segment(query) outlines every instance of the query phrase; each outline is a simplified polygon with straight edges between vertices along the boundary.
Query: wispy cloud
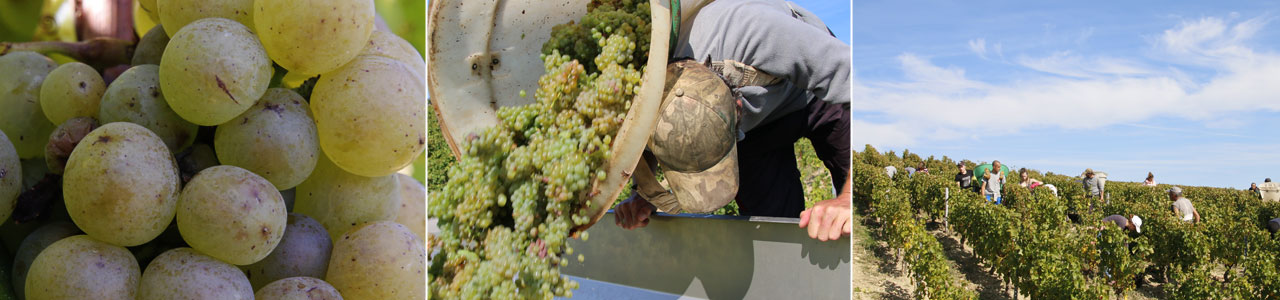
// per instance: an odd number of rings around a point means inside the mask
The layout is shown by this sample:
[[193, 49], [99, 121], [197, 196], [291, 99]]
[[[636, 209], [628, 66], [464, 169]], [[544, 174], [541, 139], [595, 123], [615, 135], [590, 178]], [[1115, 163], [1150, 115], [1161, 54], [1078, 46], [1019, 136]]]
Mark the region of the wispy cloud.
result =
[[[1004, 59], [1003, 54], [1003, 47], [1001, 43], [992, 43], [989, 49], [984, 38], [976, 38], [968, 41], [969, 50], [983, 59], [1002, 60]], [[988, 57], [988, 53], [992, 53], [992, 57]]]
[[[1063, 50], [1041, 57], [1019, 55], [1014, 63], [1019, 67], [1044, 73], [1039, 76], [1027, 76], [1004, 84], [967, 78], [965, 69], [953, 66], [937, 66], [926, 57], [911, 53], [900, 54], [897, 58], [906, 80], [855, 80], [859, 105], [854, 106], [855, 117], [873, 115], [884, 121], [854, 120], [855, 144], [870, 143], [878, 147], [909, 146], [926, 141], [945, 141], [1008, 134], [1036, 128], [1090, 129], [1119, 124], [1137, 124], [1155, 116], [1180, 118], [1208, 124], [1231, 125], [1227, 116], [1245, 111], [1280, 111], [1280, 85], [1275, 84], [1280, 75], [1280, 54], [1250, 48], [1250, 39], [1267, 26], [1270, 17], [1261, 17], [1237, 21], [1208, 17], [1182, 23], [1149, 40], [1156, 51], [1148, 58], [1168, 65], [1156, 67], [1136, 60], [1105, 56], [1091, 56]], [[985, 58], [994, 52], [983, 38], [968, 40], [969, 50]], [[1179, 67], [1191, 65], [1211, 70], [1206, 78], [1190, 77]], [[1094, 34], [1087, 29], [1079, 35], [1085, 39]]]
[[972, 39], [968, 41], [969, 49], [980, 57], [986, 60], [986, 52], [987, 52], [985, 39], [981, 38], [976, 39]]
[[1058, 51], [1049, 56], [1035, 58], [1027, 56], [1020, 56], [1016, 59], [1017, 63], [1028, 68], [1046, 73], [1079, 78], [1091, 78], [1116, 75], [1127, 76], [1140, 76], [1152, 74], [1152, 71], [1136, 62], [1129, 60], [1107, 57], [1097, 57], [1089, 58], [1083, 57], [1070, 51]]

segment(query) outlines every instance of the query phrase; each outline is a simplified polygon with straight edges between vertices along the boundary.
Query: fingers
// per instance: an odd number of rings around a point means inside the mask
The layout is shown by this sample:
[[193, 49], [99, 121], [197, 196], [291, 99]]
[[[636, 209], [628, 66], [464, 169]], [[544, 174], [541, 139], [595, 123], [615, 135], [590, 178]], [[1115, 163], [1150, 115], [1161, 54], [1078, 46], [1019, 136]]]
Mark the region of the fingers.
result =
[[809, 220], [809, 216], [811, 209], [810, 210], [806, 210], [801, 212], [800, 217], [799, 227], [801, 228], [805, 228], [808, 224]]
[[828, 240], [836, 240], [840, 238], [842, 234], [846, 232], [845, 229], [849, 227], [848, 225], [850, 217], [847, 213], [842, 214], [837, 212], [833, 217], [833, 221], [832, 226], [828, 228]]
[[809, 216], [811, 222], [815, 223], [810, 225], [812, 226], [807, 226], [807, 232], [810, 238], [819, 239], [819, 233], [822, 228], [822, 221], [821, 221], [825, 214], [825, 206], [814, 206], [811, 210], [812, 212]]
[[830, 208], [824, 212], [824, 216], [821, 220], [822, 227], [819, 233], [818, 239], [821, 241], [825, 241], [838, 239], [838, 233], [833, 239], [830, 232], [834, 231], [838, 232], [840, 227], [836, 223], [838, 219], [838, 209]]
[[616, 225], [625, 229], [627, 228], [630, 211], [628, 208], [629, 206], [629, 202], [624, 202], [615, 209], [615, 223]]
[[649, 221], [649, 217], [652, 213], [652, 208], [642, 203], [634, 201], [628, 200], [619, 205], [614, 211], [615, 215], [615, 225], [628, 230], [644, 227], [648, 225]]

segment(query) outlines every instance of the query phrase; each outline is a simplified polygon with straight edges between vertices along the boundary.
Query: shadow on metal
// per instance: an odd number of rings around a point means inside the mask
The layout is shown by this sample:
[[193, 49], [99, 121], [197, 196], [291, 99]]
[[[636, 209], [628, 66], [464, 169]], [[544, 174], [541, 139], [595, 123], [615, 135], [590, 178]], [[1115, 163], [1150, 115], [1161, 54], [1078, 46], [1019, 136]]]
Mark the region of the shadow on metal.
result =
[[[613, 224], [614, 216], [611, 210], [598, 224], [589, 230], [589, 242], [575, 239], [568, 242], [575, 250], [575, 255], [567, 255], [570, 264], [562, 268], [563, 274], [591, 280], [581, 282], [583, 286], [574, 298], [594, 298], [591, 290], [597, 282], [608, 283], [679, 296], [715, 299], [848, 299], [850, 282], [850, 241], [848, 237], [835, 241], [823, 242], [809, 238], [806, 231], [798, 226], [798, 218], [740, 217], [659, 214], [653, 217], [647, 227], [635, 230], [625, 230]], [[585, 255], [585, 262], [577, 263], [576, 254]]]

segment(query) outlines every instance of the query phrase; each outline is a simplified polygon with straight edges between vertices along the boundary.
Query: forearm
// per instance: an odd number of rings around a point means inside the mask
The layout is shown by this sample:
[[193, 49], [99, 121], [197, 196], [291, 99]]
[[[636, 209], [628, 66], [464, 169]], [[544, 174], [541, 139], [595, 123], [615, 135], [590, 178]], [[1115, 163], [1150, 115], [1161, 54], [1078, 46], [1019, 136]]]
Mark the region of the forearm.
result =
[[837, 197], [841, 199], [845, 199], [851, 201], [851, 176], [846, 176], [846, 180], [840, 193]]

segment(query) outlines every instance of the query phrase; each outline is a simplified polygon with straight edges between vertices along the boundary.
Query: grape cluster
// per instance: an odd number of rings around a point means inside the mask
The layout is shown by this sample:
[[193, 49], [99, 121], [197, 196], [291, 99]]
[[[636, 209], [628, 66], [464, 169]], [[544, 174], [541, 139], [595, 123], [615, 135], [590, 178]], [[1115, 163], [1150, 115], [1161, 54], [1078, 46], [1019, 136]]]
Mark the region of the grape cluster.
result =
[[[106, 56], [45, 56], [50, 53], [0, 50], [0, 224], [0, 299], [255, 299], [319, 299], [425, 299], [425, 187], [402, 173], [425, 149], [425, 76], [422, 56], [409, 42], [384, 28], [376, 30], [373, 0], [228, 0], [143, 0], [138, 16], [163, 25], [137, 29], [146, 33], [136, 45], [80, 43]], [[109, 51], [113, 45], [137, 51]], [[18, 43], [41, 46], [61, 42]]]
[[607, 27], [604, 32], [592, 31], [593, 44], [601, 50], [594, 60], [601, 72], [591, 72], [579, 61], [554, 50], [542, 56], [546, 73], [540, 77], [535, 102], [524, 106], [503, 107], [498, 110], [499, 124], [467, 137], [462, 143], [460, 161], [449, 169], [449, 180], [438, 195], [431, 198], [430, 215], [438, 217], [440, 230], [438, 247], [442, 252], [434, 257], [430, 273], [432, 295], [444, 298], [549, 299], [555, 296], [571, 297], [578, 284], [560, 275], [559, 267], [568, 264], [573, 251], [566, 243], [573, 228], [591, 221], [582, 208], [589, 203], [591, 185], [606, 178], [603, 167], [610, 157], [610, 146], [640, 85], [641, 73], [631, 64], [636, 46], [631, 34], [613, 34]]

